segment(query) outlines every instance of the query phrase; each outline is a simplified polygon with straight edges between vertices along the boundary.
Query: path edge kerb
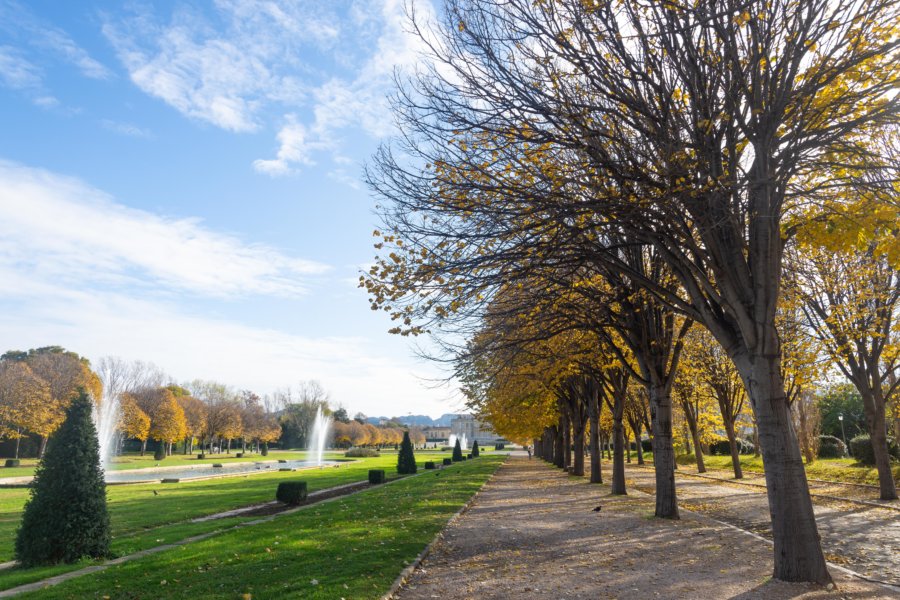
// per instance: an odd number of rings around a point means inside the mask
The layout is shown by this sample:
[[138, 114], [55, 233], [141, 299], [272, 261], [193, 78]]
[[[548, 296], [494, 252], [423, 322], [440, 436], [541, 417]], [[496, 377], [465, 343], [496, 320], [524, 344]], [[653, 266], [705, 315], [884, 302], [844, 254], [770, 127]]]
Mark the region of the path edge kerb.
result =
[[416, 571], [431, 552], [436, 544], [443, 536], [444, 531], [451, 525], [457, 521], [463, 514], [467, 512], [488, 484], [492, 482], [498, 472], [510, 459], [511, 454], [507, 454], [506, 458], [483, 484], [457, 512], [452, 515], [444, 525], [436, 534], [429, 544], [424, 548], [410, 564], [405, 567], [394, 581], [388, 591], [380, 597], [380, 600], [393, 600], [394, 596], [407, 581], [412, 574]]

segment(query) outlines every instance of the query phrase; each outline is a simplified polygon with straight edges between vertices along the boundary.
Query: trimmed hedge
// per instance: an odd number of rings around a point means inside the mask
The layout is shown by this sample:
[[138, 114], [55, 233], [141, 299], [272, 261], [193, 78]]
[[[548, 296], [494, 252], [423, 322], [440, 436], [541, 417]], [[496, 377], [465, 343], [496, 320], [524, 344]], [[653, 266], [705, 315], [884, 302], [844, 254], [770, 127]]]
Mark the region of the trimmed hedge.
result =
[[345, 457], [360, 457], [358, 458], [367, 457], [380, 457], [380, 452], [374, 449], [370, 448], [351, 448], [345, 452]]
[[[849, 444], [851, 456], [861, 463], [867, 465], [875, 465], [875, 461], [874, 450], [871, 443], [869, 434], [861, 434], [850, 440]], [[888, 437], [888, 453], [895, 459], [900, 459], [900, 448], [892, 438]]]
[[20, 466], [20, 460], [18, 459], [7, 459], [5, 462], [5, 467], [9, 468], [18, 467]]
[[842, 458], [847, 456], [847, 448], [843, 441], [836, 437], [825, 435], [821, 435], [819, 438], [819, 445], [818, 458]]
[[435, 462], [431, 461], [426, 461], [423, 467], [427, 470], [432, 470], [436, 468]]
[[[709, 445], [710, 454], [714, 455], [729, 456], [731, 455], [730, 445], [728, 439], [715, 441]], [[738, 449], [738, 453], [742, 455], [751, 454], [754, 452], [753, 445], [738, 437], [735, 441]]]
[[308, 495], [307, 481], [285, 481], [279, 483], [276, 493], [276, 499], [282, 503], [295, 506], [300, 504], [307, 499]]
[[197, 454], [197, 459], [200, 460], [205, 459], [205, 457], [206, 457], [204, 453], [201, 453]]
[[374, 469], [368, 471], [368, 480], [370, 484], [381, 484], [385, 483], [386, 479], [385, 472], [383, 469]]
[[452, 461], [453, 462], [451, 458], [443, 458], [442, 463], [445, 467], [446, 466], [452, 465]]

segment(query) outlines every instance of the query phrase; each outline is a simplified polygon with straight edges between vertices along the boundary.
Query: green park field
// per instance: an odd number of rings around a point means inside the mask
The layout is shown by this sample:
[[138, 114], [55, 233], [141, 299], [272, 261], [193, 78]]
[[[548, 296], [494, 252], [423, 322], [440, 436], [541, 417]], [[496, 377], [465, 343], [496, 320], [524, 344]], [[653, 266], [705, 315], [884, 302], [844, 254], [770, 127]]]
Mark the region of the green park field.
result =
[[[396, 478], [397, 453], [384, 451], [380, 457], [360, 459], [338, 465], [293, 472], [274, 472], [169, 484], [108, 485], [107, 494], [113, 537], [112, 550], [118, 557], [204, 533], [228, 529], [214, 537], [124, 564], [38, 593], [40, 597], [147, 597], [239, 597], [245, 593], [258, 597], [274, 597], [292, 593], [305, 598], [376, 597], [383, 593], [405, 565], [418, 554], [455, 511], [459, 509], [496, 469], [505, 455], [489, 455], [437, 471], [422, 470], [424, 462], [450, 456], [445, 452], [417, 452], [420, 476], [303, 509], [264, 524], [233, 530], [229, 528], [260, 518], [256, 516], [237, 516], [194, 523], [192, 519], [273, 500], [279, 481], [305, 480], [310, 492], [366, 480], [369, 469], [380, 468]], [[0, 561], [12, 560], [15, 534], [28, 493], [26, 488], [0, 488]], [[0, 570], [0, 589], [6, 589], [93, 564], [85, 560], [74, 565]], [[302, 458], [302, 453], [271, 453], [266, 459]], [[124, 464], [153, 466], [155, 461], [137, 460]], [[166, 467], [177, 461], [166, 459]]]

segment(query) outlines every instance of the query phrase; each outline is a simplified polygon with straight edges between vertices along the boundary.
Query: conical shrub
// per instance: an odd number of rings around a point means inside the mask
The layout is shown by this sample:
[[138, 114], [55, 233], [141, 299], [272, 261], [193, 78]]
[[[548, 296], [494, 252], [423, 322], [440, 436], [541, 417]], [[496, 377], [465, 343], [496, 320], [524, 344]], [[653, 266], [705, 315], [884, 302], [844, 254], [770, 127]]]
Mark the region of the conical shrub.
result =
[[454, 448], [452, 456], [452, 461], [454, 462], [463, 461], [463, 456], [460, 441], [461, 440], [457, 439]]
[[22, 520], [15, 543], [15, 557], [24, 566], [75, 562], [83, 557], [104, 558], [110, 555], [110, 531], [104, 477], [100, 462], [100, 452], [96, 429], [92, 420], [92, 402], [84, 390], [80, 389], [67, 411], [65, 421], [49, 440], [44, 457], [36, 470], [30, 497], [25, 506]]
[[480, 454], [480, 450], [477, 441], [473, 441], [473, 443], [471, 453], [472, 457], [478, 457]]
[[417, 467], [412, 444], [409, 436], [409, 432], [405, 430], [403, 439], [399, 449], [397, 471], [400, 474], [413, 474], [417, 472]]

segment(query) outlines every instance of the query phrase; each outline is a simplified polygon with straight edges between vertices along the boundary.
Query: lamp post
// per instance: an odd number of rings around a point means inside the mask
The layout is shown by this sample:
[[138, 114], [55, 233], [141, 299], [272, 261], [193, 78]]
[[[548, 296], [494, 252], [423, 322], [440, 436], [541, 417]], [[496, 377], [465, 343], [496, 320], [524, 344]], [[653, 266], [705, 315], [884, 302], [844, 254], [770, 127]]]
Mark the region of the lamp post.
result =
[[845, 451], [847, 447], [847, 445], [846, 439], [843, 422], [844, 418], [843, 414], [838, 414], [838, 418], [841, 425], [842, 437], [845, 447]]

